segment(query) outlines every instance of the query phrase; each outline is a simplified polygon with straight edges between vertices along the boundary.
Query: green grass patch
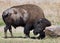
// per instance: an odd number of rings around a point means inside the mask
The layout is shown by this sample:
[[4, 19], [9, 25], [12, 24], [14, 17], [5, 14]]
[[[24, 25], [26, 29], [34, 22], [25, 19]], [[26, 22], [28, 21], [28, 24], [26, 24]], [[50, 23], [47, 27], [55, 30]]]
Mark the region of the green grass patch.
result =
[[0, 26], [3, 26], [4, 24], [4, 20], [3, 22], [2, 18], [0, 18]]
[[60, 25], [60, 22], [57, 22], [57, 25]]

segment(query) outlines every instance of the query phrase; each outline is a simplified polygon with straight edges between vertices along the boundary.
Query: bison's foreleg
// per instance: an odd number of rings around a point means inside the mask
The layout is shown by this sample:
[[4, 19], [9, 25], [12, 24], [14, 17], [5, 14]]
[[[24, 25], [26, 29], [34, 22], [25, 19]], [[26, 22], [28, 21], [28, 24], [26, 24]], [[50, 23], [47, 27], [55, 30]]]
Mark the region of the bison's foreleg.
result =
[[26, 24], [25, 28], [24, 29], [24, 35], [25, 33], [26, 37], [30, 37], [30, 36], [29, 33], [30, 35], [30, 30], [33, 30], [31, 29], [32, 25], [33, 24]]

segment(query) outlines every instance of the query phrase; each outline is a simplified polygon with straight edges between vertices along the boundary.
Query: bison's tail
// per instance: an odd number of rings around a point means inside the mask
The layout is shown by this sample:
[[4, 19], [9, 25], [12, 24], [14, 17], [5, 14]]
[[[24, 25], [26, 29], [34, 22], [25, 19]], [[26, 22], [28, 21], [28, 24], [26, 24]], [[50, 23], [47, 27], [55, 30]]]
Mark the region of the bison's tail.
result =
[[8, 17], [8, 13], [4, 12], [3, 11], [2, 18], [5, 23], [5, 19]]

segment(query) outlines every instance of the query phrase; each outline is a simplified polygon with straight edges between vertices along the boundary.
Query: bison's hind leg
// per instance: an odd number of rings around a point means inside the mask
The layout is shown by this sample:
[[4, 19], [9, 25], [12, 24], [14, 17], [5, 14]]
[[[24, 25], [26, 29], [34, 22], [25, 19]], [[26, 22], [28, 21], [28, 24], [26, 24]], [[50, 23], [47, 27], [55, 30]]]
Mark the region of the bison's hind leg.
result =
[[7, 24], [4, 28], [5, 38], [7, 38], [7, 32], [8, 28]]
[[12, 36], [12, 32], [11, 28], [12, 30], [11, 25], [6, 25], [4, 28], [5, 38], [7, 38], [7, 32], [8, 28], [11, 35], [12, 38], [13, 34]]
[[11, 35], [11, 37], [13, 37], [11, 25], [9, 28], [9, 31]]

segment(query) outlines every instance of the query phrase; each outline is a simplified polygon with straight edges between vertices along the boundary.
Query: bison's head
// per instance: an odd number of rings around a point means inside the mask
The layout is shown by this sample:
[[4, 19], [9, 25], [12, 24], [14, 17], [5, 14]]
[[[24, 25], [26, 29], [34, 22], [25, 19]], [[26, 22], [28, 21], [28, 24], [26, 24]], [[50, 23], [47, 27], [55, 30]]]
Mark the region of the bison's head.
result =
[[43, 18], [39, 19], [36, 23], [35, 21], [34, 29], [35, 28], [33, 32], [35, 36], [36, 35], [39, 33], [39, 35], [42, 31], [43, 33], [43, 29], [44, 31], [46, 27], [51, 26], [51, 25], [50, 21], [45, 18]]

